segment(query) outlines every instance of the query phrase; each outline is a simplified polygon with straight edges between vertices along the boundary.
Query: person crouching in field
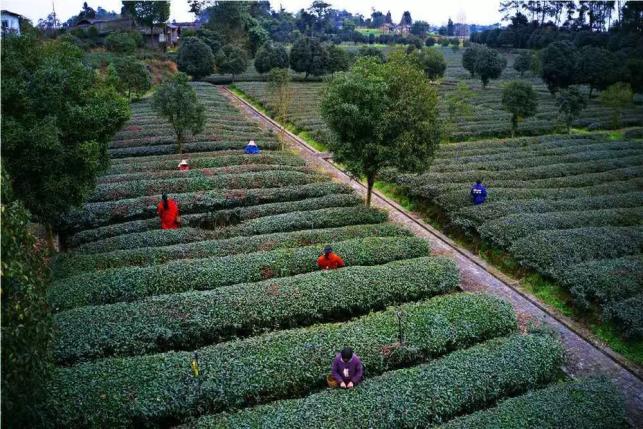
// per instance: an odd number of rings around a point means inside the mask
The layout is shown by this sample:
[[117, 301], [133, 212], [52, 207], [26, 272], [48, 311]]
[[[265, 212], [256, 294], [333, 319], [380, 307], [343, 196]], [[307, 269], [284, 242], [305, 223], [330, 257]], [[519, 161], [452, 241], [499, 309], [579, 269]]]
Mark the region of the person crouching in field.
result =
[[259, 154], [260, 152], [260, 150], [254, 140], [250, 140], [248, 144], [244, 147], [246, 148], [244, 149], [246, 154]]
[[474, 205], [479, 205], [485, 202], [487, 195], [486, 188], [482, 184], [480, 180], [477, 180], [475, 184], [471, 187], [470, 194], [471, 198]]
[[363, 373], [363, 366], [360, 359], [353, 351], [350, 347], [345, 347], [342, 351], [335, 356], [332, 365], [331, 374], [327, 378], [327, 383], [330, 388], [344, 388], [349, 389], [354, 387], [362, 381]]
[[320, 269], [326, 270], [340, 268], [346, 266], [342, 258], [333, 252], [332, 248], [329, 246], [325, 246], [323, 253], [317, 260], [317, 264]]
[[176, 202], [172, 199], [168, 198], [167, 194], [164, 193], [162, 196], [162, 201], [158, 204], [157, 208], [157, 212], [160, 218], [161, 224], [161, 229], [176, 229], [180, 227], [181, 220], [180, 217], [179, 208]]

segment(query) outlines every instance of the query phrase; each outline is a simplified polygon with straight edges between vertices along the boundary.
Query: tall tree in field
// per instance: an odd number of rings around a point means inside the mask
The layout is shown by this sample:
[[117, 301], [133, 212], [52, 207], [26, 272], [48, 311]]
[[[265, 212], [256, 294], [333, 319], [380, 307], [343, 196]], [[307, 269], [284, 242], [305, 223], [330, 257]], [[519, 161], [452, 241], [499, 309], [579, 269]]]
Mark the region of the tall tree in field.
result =
[[593, 89], [603, 90], [618, 79], [619, 65], [616, 56], [606, 49], [593, 46], [584, 46], [580, 51], [577, 66], [577, 82], [588, 84], [590, 88], [589, 97], [591, 100]]
[[107, 146], [111, 138], [130, 116], [128, 101], [118, 94], [114, 87], [101, 80], [95, 71], [83, 65], [83, 53], [79, 48], [60, 41], [41, 42], [34, 36], [27, 34], [2, 40], [2, 152], [4, 165], [12, 179], [15, 197], [23, 202], [38, 221], [52, 227], [69, 208], [80, 205], [95, 187], [96, 175], [108, 166]]
[[132, 96], [136, 97], [141, 95], [148, 91], [151, 87], [151, 76], [145, 64], [132, 57], [117, 57], [111, 66], [117, 77], [118, 81], [116, 85], [120, 92], [126, 95], [130, 101]]
[[351, 60], [349, 53], [345, 50], [333, 44], [331, 44], [326, 48], [328, 53], [329, 58], [328, 67], [328, 72], [332, 74], [339, 71], [345, 71], [349, 68]]
[[343, 163], [352, 174], [366, 177], [367, 193], [366, 204], [370, 205], [373, 186], [380, 171], [386, 167], [394, 167], [406, 172], [419, 172], [427, 167], [440, 140], [440, 130], [437, 105], [437, 93], [411, 58], [402, 53], [392, 56], [386, 64], [371, 58], [360, 58], [348, 72], [336, 74], [327, 87], [321, 105], [322, 116], [336, 137], [328, 146], [337, 161]]
[[[276, 108], [276, 120], [280, 123], [284, 124], [288, 120], [288, 116], [292, 99], [292, 89], [290, 85], [291, 80], [288, 68], [274, 68], [270, 71], [269, 84], [269, 88], [275, 102]], [[280, 134], [282, 145], [285, 141], [283, 136], [284, 130], [282, 129]]]
[[502, 96], [502, 105], [503, 109], [511, 114], [511, 135], [514, 137], [519, 122], [536, 114], [537, 108], [536, 94], [531, 85], [522, 81], [512, 81], [505, 85]]
[[254, 63], [257, 71], [262, 74], [266, 73], [276, 68], [288, 68], [289, 62], [288, 54], [286, 48], [279, 44], [274, 44], [270, 41], [262, 45], [257, 52]]
[[614, 128], [620, 127], [622, 110], [633, 102], [633, 92], [629, 84], [621, 82], [617, 82], [609, 87], [601, 93], [599, 98], [601, 103], [613, 109], [612, 124]]
[[484, 47], [477, 52], [474, 69], [476, 74], [480, 77], [483, 87], [485, 89], [490, 79], [498, 79], [506, 66], [506, 60], [498, 51]]
[[465, 69], [470, 72], [472, 78], [475, 76], [475, 66], [477, 59], [478, 53], [483, 48], [479, 45], [473, 45], [465, 49], [462, 56], [462, 64]]
[[170, 15], [170, 0], [140, 1], [127, 1], [123, 0], [122, 13], [133, 17], [137, 23], [150, 28], [150, 33], [152, 36], [154, 27], [167, 21]]
[[435, 80], [443, 77], [447, 65], [443, 53], [437, 49], [427, 48], [422, 48], [424, 49], [417, 50], [412, 54], [424, 71], [428, 79]]
[[182, 146], [187, 132], [191, 132], [193, 136], [203, 131], [205, 123], [204, 107], [198, 100], [194, 89], [189, 85], [187, 75], [179, 72], [172, 78], [160, 86], [156, 91], [153, 97], [152, 104], [152, 108], [156, 111], [158, 115], [167, 120], [173, 128], [177, 139], [178, 153], [182, 154], [183, 147]]
[[220, 49], [215, 58], [215, 63], [218, 73], [223, 74], [227, 73], [232, 75], [232, 80], [234, 83], [235, 76], [244, 72], [248, 66], [248, 58], [246, 52], [241, 48], [235, 45], [229, 44]]
[[579, 116], [581, 111], [585, 108], [587, 103], [584, 96], [575, 87], [571, 87], [560, 91], [559, 92], [556, 98], [556, 102], [559, 112], [559, 117], [566, 127], [569, 134], [571, 131], [571, 126], [574, 120]]
[[571, 42], [565, 41], [561, 41], [552, 43], [542, 50], [539, 55], [540, 63], [541, 76], [549, 88], [550, 92], [554, 93], [561, 88], [567, 88], [569, 85], [574, 84], [577, 78], [577, 68], [578, 58], [577, 49]]
[[533, 57], [530, 51], [522, 51], [514, 61], [513, 68], [520, 73], [520, 77], [523, 77], [525, 71], [530, 70], [532, 62]]
[[176, 62], [179, 70], [191, 76], [195, 79], [199, 79], [208, 76], [214, 72], [214, 57], [210, 47], [205, 43], [196, 37], [188, 37], [182, 40], [181, 45], [178, 51]]
[[305, 79], [310, 75], [319, 76], [327, 73], [329, 64], [329, 55], [327, 50], [318, 39], [305, 36], [299, 38], [293, 45], [290, 52], [290, 66], [295, 72], [305, 73]]

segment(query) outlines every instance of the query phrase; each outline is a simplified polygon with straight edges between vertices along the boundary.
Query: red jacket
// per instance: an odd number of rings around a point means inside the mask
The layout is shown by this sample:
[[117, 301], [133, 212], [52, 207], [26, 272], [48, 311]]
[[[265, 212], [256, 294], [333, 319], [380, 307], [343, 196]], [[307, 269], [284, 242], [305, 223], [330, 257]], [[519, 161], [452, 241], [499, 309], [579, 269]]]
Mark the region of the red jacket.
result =
[[332, 251], [328, 256], [322, 255], [317, 259], [317, 264], [320, 269], [334, 269], [345, 266], [345, 264], [341, 257], [340, 257]]
[[157, 207], [157, 213], [159, 214], [161, 222], [161, 229], [175, 229], [179, 228], [179, 223], [178, 225], [177, 219], [179, 215], [179, 210], [178, 206], [174, 200], [168, 198], [167, 203], [169, 208], [165, 209], [163, 201], [160, 202]]

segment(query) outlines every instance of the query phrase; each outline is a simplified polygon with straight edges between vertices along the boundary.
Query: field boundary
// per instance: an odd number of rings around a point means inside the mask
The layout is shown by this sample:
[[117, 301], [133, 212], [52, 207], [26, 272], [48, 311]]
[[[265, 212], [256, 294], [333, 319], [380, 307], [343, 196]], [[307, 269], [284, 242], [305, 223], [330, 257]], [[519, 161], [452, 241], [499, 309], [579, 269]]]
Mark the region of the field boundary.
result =
[[[518, 287], [518, 281], [508, 276], [470, 252], [461, 248], [448, 237], [379, 192], [375, 190], [373, 202], [389, 211], [392, 220], [403, 224], [420, 236], [430, 240], [435, 253], [450, 254], [456, 259], [463, 275], [462, 288], [468, 291], [487, 292], [504, 298], [511, 302], [519, 316], [528, 320], [535, 320], [547, 323], [559, 332], [567, 350], [570, 362], [564, 369], [571, 377], [600, 373], [605, 374], [619, 386], [625, 396], [631, 423], [643, 420], [643, 371], [609, 348], [601, 344], [586, 330], [542, 303]], [[246, 113], [260, 121], [267, 122], [268, 128], [284, 133], [293, 144], [294, 148], [308, 161], [320, 167], [337, 179], [347, 183], [360, 194], [364, 194], [366, 189], [362, 183], [356, 180], [333, 162], [326, 154], [317, 151], [296, 135], [262, 112], [252, 104], [233, 92], [225, 86], [218, 86], [219, 90], [230, 100], [241, 104]]]

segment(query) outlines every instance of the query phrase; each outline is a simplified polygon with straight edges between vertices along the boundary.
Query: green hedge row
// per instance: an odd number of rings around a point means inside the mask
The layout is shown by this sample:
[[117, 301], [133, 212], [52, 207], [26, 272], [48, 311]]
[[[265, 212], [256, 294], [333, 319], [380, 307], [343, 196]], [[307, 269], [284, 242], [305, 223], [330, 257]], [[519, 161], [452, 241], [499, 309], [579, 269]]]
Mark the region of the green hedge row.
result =
[[535, 269], [542, 273], [556, 277], [558, 273], [568, 269], [574, 264], [592, 259], [605, 259], [616, 258], [640, 253], [643, 245], [643, 227], [588, 227], [564, 230], [549, 230], [537, 231], [514, 242], [509, 250], [522, 265]]
[[[584, 309], [588, 309], [592, 302], [607, 303], [621, 300], [643, 292], [643, 259], [641, 255], [612, 259], [601, 259], [591, 260], [572, 265], [565, 270], [557, 274], [558, 281], [571, 292], [577, 305]], [[618, 279], [617, 285], [614, 280]]]
[[[308, 198], [320, 197], [331, 194], [344, 194], [353, 192], [349, 186], [329, 181], [312, 183], [307, 185], [297, 185], [278, 188], [267, 188], [205, 191], [181, 194], [171, 194], [171, 197], [177, 201], [183, 214], [206, 212], [245, 206], [279, 202], [293, 201]], [[66, 231], [74, 231], [82, 229], [94, 228], [119, 222], [144, 218], [152, 218], [157, 216], [156, 209], [160, 199], [157, 195], [124, 200], [85, 204], [81, 209], [73, 210], [63, 217], [61, 228]], [[72, 238], [69, 243], [75, 247], [83, 241], [76, 241]]]
[[[144, 146], [116, 149], [109, 149], [108, 152], [111, 158], [119, 158], [156, 155], [173, 154], [177, 152], [177, 144], [169, 144], [167, 145]], [[201, 152], [225, 150], [243, 149], [248, 142], [224, 142], [218, 141], [206, 142], [196, 142], [186, 143], [182, 145], [184, 153]], [[281, 143], [275, 140], [263, 140], [261, 146], [261, 150], [280, 150]]]
[[545, 230], [568, 229], [584, 227], [617, 226], [632, 226], [640, 224], [643, 217], [643, 206], [629, 209], [615, 209], [571, 211], [540, 213], [526, 213], [513, 214], [487, 222], [477, 228], [481, 237], [502, 248], [507, 248], [517, 240], [539, 230]]
[[321, 271], [290, 277], [224, 287], [212, 290], [152, 297], [142, 301], [74, 309], [54, 315], [54, 355], [57, 362], [68, 363], [107, 356], [137, 355], [168, 350], [189, 349], [239, 336], [246, 336], [266, 330], [291, 328], [331, 320], [344, 319], [395, 304], [421, 299], [455, 290], [459, 282], [458, 269], [453, 261], [440, 257], [405, 260], [372, 267], [354, 266], [339, 270]]
[[[355, 194], [334, 194], [293, 201], [255, 205], [211, 212], [186, 214], [182, 214], [182, 227], [201, 227], [208, 224], [226, 226], [226, 224], [217, 224], [216, 219], [234, 218], [238, 222], [276, 214], [325, 208], [354, 206], [359, 204], [363, 201]], [[157, 215], [149, 219], [131, 221], [85, 230], [72, 235], [70, 242], [74, 243], [95, 241], [119, 235], [146, 231], [160, 228], [160, 222]]]
[[468, 349], [454, 352], [435, 362], [415, 367], [388, 372], [381, 376], [367, 380], [354, 390], [329, 389], [302, 399], [286, 400], [246, 410], [233, 414], [224, 414], [203, 417], [191, 426], [201, 428], [235, 428], [250, 427], [273, 428], [296, 427], [304, 421], [308, 427], [323, 428], [410, 428], [425, 427], [442, 422], [463, 413], [483, 407], [495, 400], [530, 389], [553, 380], [557, 376], [559, 367], [563, 362], [563, 347], [557, 339], [544, 335], [514, 335], [507, 338], [495, 339]]
[[476, 229], [478, 225], [490, 220], [516, 213], [542, 213], [562, 211], [596, 210], [614, 208], [633, 208], [643, 206], [643, 194], [639, 192], [627, 192], [629, 193], [601, 195], [560, 200], [551, 200], [541, 199], [491, 202], [478, 206], [470, 206], [462, 208], [453, 214], [452, 222], [465, 230]]
[[[217, 412], [308, 394], [323, 387], [334, 355], [346, 345], [352, 345], [365, 365], [367, 379], [401, 366], [428, 360], [491, 338], [507, 335], [516, 329], [514, 310], [506, 302], [487, 296], [461, 293], [434, 298], [429, 301], [401, 306], [344, 323], [317, 325], [313, 327], [282, 331], [251, 338], [223, 343], [197, 350], [201, 373], [197, 379], [190, 374], [190, 352], [177, 352], [128, 358], [112, 358], [58, 370], [49, 391], [57, 425], [63, 427], [154, 426], [161, 422], [180, 421], [191, 415]], [[399, 342], [399, 320], [402, 324], [403, 342]]]
[[[552, 200], [569, 199], [583, 197], [589, 197], [601, 195], [611, 195], [621, 193], [640, 191], [643, 186], [643, 178], [631, 179], [632, 180], [610, 182], [587, 187], [574, 187], [558, 188], [554, 189], [550, 188], [538, 188], [532, 189], [526, 188], [511, 188], [489, 189], [488, 203], [499, 201], [516, 200], [548, 199]], [[434, 202], [448, 211], [454, 211], [461, 208], [472, 206], [469, 191], [469, 187], [458, 191], [447, 192], [435, 198]]]
[[[485, 185], [489, 188], [495, 190], [503, 188], [551, 188], [582, 187], [598, 185], [604, 184], [608, 182], [615, 182], [643, 177], [643, 171], [640, 166], [634, 167], [621, 168], [595, 173], [587, 173], [569, 176], [546, 178], [524, 181], [526, 180], [485, 180]], [[467, 189], [471, 186], [472, 182], [456, 183], [451, 182], [439, 184], [420, 184], [416, 186], [414, 192], [421, 195], [425, 198], [432, 198], [443, 193], [455, 191], [463, 189]]]
[[[380, 210], [358, 206], [356, 207], [334, 208], [295, 212], [264, 217], [247, 221], [240, 225], [214, 230], [206, 230], [191, 228], [182, 228], [178, 230], [152, 230], [139, 233], [127, 234], [87, 243], [78, 246], [74, 251], [89, 253], [98, 253], [124, 249], [130, 249], [144, 247], [154, 247], [213, 239], [232, 238], [239, 235], [246, 236], [311, 229], [329, 228], [362, 224], [372, 224], [381, 223], [387, 220], [387, 214]], [[180, 233], [184, 229], [187, 233]]]
[[169, 179], [191, 177], [209, 177], [230, 174], [238, 174], [262, 172], [271, 170], [276, 171], [295, 171], [307, 173], [311, 173], [312, 170], [304, 166], [279, 165], [261, 164], [243, 164], [213, 168], [199, 168], [192, 167], [187, 171], [181, 171], [176, 169], [176, 164], [174, 169], [154, 171], [147, 171], [135, 173], [121, 174], [103, 176], [98, 178], [98, 184], [106, 184], [124, 182], [136, 180]]
[[169, 194], [202, 191], [220, 188], [233, 189], [262, 188], [281, 187], [296, 184], [302, 185], [329, 179], [324, 176], [294, 171], [287, 171], [271, 170], [265, 172], [223, 175], [208, 177], [198, 177], [134, 181], [105, 184], [98, 185], [91, 196], [87, 200], [87, 202], [96, 202], [110, 200], [118, 200], [156, 194], [160, 197], [161, 192]]
[[202, 258], [280, 249], [359, 238], [374, 237], [400, 237], [412, 235], [409, 231], [391, 223], [356, 225], [336, 228], [320, 229], [270, 234], [247, 237], [238, 237], [221, 240], [212, 240], [174, 245], [163, 247], [141, 248], [126, 250], [119, 250], [105, 253], [93, 254], [88, 254], [77, 252], [60, 253], [53, 261], [52, 270], [54, 278], [59, 279], [86, 272], [130, 266], [146, 266], [160, 264], [178, 259]]
[[625, 418], [625, 411], [622, 397], [610, 382], [604, 379], [586, 379], [567, 383], [561, 383], [514, 398], [502, 402], [496, 407], [458, 418], [438, 428], [443, 429], [461, 429], [492, 428], [515, 429], [541, 429], [545, 428], [558, 429], [566, 428], [573, 429], [611, 429], [628, 428]]
[[[264, 165], [302, 166], [306, 163], [301, 159], [289, 153], [279, 152], [263, 152], [257, 155], [249, 156], [240, 151], [223, 151], [215, 153], [207, 153], [202, 155], [194, 154], [189, 155], [190, 168], [221, 168], [237, 166]], [[144, 162], [120, 163], [112, 162], [106, 174], [103, 178], [128, 174], [157, 172], [163, 170], [176, 171], [177, 166], [183, 155], [175, 155], [168, 159], [155, 159]]]
[[603, 311], [603, 318], [614, 323], [619, 329], [625, 337], [636, 341], [643, 338], [643, 292], [618, 302], [613, 302], [606, 305]]
[[[80, 274], [53, 282], [48, 290], [49, 304], [56, 311], [89, 305], [97, 305], [136, 301], [150, 296], [211, 289], [234, 284], [255, 282], [272, 278], [285, 277], [317, 270], [316, 260], [322, 252], [320, 245], [281, 249], [271, 251], [198, 259], [185, 259], [148, 267], [127, 267]], [[428, 241], [415, 237], [370, 237], [332, 243], [336, 253], [342, 256], [347, 265], [375, 265], [397, 260], [428, 256], [430, 251]]]

